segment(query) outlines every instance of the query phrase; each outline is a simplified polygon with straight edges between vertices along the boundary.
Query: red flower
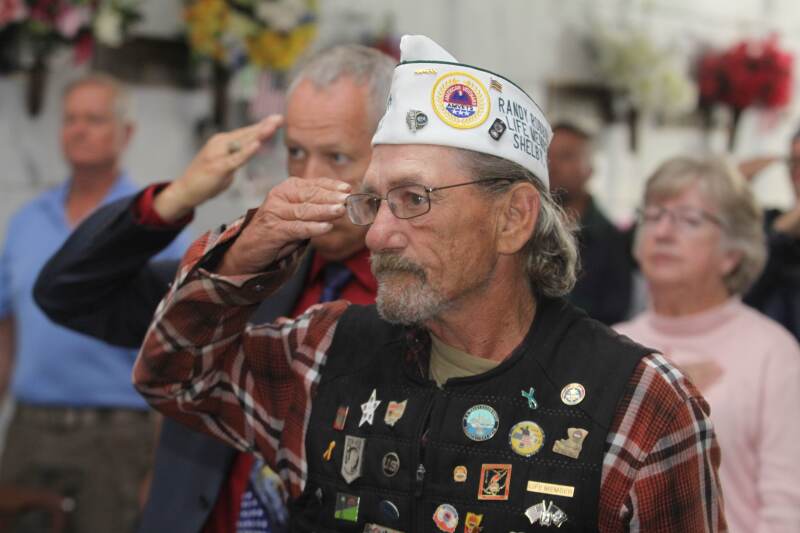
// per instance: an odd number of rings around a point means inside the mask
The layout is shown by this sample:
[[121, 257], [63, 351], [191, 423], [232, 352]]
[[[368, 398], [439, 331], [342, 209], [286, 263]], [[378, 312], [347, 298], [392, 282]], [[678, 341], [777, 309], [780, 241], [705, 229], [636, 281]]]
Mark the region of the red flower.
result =
[[778, 49], [777, 38], [773, 36], [762, 41], [743, 41], [722, 52], [710, 52], [701, 57], [698, 63], [697, 73], [701, 104], [708, 105], [718, 103], [740, 110], [753, 106], [776, 108], [787, 105], [790, 99], [793, 64], [793, 54]]

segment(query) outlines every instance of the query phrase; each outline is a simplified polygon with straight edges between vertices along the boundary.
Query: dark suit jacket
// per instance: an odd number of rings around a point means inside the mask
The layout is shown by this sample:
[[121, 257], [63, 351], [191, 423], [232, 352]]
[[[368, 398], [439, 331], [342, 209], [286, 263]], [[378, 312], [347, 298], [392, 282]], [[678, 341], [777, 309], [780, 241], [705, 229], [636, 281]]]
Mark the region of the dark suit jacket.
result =
[[[170, 243], [180, 231], [149, 228], [135, 223], [131, 208], [137, 197], [128, 197], [103, 207], [83, 222], [44, 267], [34, 288], [34, 299], [52, 320], [61, 325], [119, 346], [139, 347], [158, 304], [168, 289], [177, 269], [177, 262], [147, 263]], [[139, 532], [200, 533], [228, 475], [236, 450], [210, 437], [192, 430], [170, 419], [164, 419], [157, 448], [150, 494], [141, 519]], [[309, 253], [293, 278], [256, 310], [251, 319], [255, 323], [269, 322], [290, 314], [302, 290], [311, 260]]]
[[608, 325], [616, 324], [627, 317], [631, 299], [633, 268], [629, 243], [625, 235], [609, 221], [592, 200], [580, 221], [578, 236], [580, 251], [581, 267], [575, 287], [567, 297], [570, 302], [582, 308], [592, 317]]
[[788, 234], [777, 231], [772, 227], [775, 220], [783, 213], [775, 208], [765, 211], [764, 218], [768, 249], [767, 261], [763, 271], [743, 298], [745, 302], [780, 323], [800, 341], [800, 239]]

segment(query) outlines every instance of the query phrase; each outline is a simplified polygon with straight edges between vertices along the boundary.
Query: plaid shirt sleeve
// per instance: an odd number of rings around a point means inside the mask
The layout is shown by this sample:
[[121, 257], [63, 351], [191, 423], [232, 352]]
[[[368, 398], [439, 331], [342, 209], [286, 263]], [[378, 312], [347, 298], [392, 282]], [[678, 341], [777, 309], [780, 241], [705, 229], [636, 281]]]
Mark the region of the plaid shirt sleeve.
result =
[[206, 234], [193, 244], [183, 260], [172, 289], [160, 304], [134, 367], [133, 378], [137, 389], [157, 410], [196, 429], [213, 435], [241, 450], [256, 452], [281, 476], [292, 497], [299, 496], [306, 481], [305, 434], [311, 406], [310, 399], [317, 384], [338, 319], [348, 306], [343, 302], [321, 305], [294, 320], [287, 320], [269, 325], [254, 326], [247, 322], [254, 308], [287, 278], [304, 250], [297, 250], [263, 274], [227, 277], [214, 274], [202, 267], [222, 253], [247, 220], [243, 219], [226, 228]]
[[621, 401], [611, 430], [608, 435], [602, 478], [599, 529], [604, 532], [638, 531], [645, 532], [711, 532], [726, 531], [718, 473], [720, 452], [709, 416], [710, 410], [702, 396], [683, 374], [658, 354], [651, 354], [642, 360], [632, 376], [625, 395]]

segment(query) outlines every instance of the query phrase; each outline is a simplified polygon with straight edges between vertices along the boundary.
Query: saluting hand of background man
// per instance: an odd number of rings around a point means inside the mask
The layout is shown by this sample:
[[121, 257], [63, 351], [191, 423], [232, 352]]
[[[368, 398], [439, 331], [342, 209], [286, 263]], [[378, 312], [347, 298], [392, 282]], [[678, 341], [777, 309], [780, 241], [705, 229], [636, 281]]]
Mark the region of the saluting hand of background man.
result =
[[235, 171], [256, 154], [264, 142], [272, 138], [283, 123], [283, 117], [279, 115], [271, 115], [253, 125], [222, 133], [216, 134], [209, 139], [187, 167], [183, 175], [168, 186], [156, 196], [153, 206], [161, 218], [167, 222], [174, 222], [189, 214], [191, 210], [221, 193], [230, 186], [234, 178]]

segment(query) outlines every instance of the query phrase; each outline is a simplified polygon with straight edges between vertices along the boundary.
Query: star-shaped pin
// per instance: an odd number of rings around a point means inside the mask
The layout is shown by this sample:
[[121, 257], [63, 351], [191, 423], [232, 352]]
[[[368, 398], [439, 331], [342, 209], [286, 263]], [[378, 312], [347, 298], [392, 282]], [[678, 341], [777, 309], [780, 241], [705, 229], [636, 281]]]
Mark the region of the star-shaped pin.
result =
[[359, 424], [359, 428], [366, 422], [372, 426], [373, 422], [375, 411], [381, 402], [376, 399], [376, 389], [373, 389], [372, 393], [368, 401], [361, 404], [362, 414]]
[[529, 408], [534, 410], [538, 408], [538, 403], [534, 396], [535, 389], [532, 386], [527, 392], [523, 390], [521, 393], [522, 396], [527, 399]]

